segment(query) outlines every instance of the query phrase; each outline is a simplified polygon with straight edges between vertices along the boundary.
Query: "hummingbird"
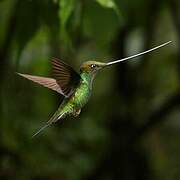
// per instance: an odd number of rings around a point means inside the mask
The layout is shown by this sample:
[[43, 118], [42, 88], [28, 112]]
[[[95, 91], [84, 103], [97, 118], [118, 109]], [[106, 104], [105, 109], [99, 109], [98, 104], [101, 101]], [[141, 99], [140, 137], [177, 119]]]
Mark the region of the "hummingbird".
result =
[[82, 108], [88, 101], [92, 93], [92, 87], [93, 81], [97, 73], [101, 70], [105, 68], [123, 61], [138, 57], [151, 52], [169, 44], [172, 41], [169, 41], [153, 48], [131, 56], [106, 63], [94, 61], [87, 61], [83, 63], [80, 67], [79, 74], [70, 66], [57, 58], [53, 58], [51, 62], [52, 64], [52, 68], [53, 78], [37, 76], [19, 73], [16, 73], [19, 75], [43, 86], [53, 90], [60, 94], [64, 96], [64, 98], [58, 109], [50, 119], [50, 120], [46, 122], [44, 126], [39, 129], [32, 137], [34, 137], [46, 128], [59, 120], [64, 118], [69, 115], [76, 117], [80, 114]]

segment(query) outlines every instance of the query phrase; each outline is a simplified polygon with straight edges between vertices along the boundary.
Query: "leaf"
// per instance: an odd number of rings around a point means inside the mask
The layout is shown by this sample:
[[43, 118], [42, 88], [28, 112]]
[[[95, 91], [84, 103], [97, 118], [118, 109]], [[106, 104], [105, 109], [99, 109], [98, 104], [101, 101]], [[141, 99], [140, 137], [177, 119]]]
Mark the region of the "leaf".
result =
[[59, 15], [61, 22], [61, 26], [64, 28], [65, 27], [67, 22], [73, 11], [75, 3], [75, 0], [60, 0], [59, 3], [60, 8]]
[[121, 18], [121, 16], [118, 8], [114, 0], [97, 0], [95, 1], [101, 5], [101, 6], [105, 8], [109, 8], [113, 9], [118, 16], [119, 17]]
[[[121, 21], [120, 23], [119, 18], [113, 10], [111, 10], [104, 8], [94, 1], [96, 3], [92, 3], [89, 1], [85, 7], [84, 11], [83, 26], [83, 32], [85, 35], [86, 36], [91, 39], [91, 38], [95, 40], [97, 45], [100, 46], [108, 46], [110, 45], [113, 38], [117, 32], [120, 26], [121, 26]], [[92, 10], [93, 8], [93, 12]]]
[[73, 12], [75, 5], [75, 1], [77, 0], [60, 0], [59, 3], [60, 10], [59, 11], [60, 22], [61, 28], [60, 26], [61, 32], [61, 36], [63, 39], [67, 44], [68, 45], [71, 47], [72, 45], [72, 43], [68, 35], [66, 28], [67, 23], [69, 19]]
[[116, 5], [114, 1], [115, 0], [96, 0], [100, 5], [106, 8], [114, 8]]

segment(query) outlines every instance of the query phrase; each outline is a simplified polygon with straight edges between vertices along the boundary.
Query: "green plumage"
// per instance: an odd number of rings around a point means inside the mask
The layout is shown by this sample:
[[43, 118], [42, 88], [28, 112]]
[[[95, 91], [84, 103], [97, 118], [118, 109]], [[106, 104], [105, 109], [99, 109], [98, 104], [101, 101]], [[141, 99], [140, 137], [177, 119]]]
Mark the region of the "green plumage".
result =
[[65, 98], [63, 102], [60, 106], [57, 111], [53, 117], [52, 121], [53, 121], [54, 123], [58, 116], [64, 115], [62, 116], [64, 117], [67, 115], [73, 114], [74, 116], [79, 115], [75, 113], [77, 112], [78, 113], [81, 108], [87, 103], [89, 99], [91, 94], [92, 87], [91, 80], [92, 82], [92, 77], [89, 73], [83, 72], [81, 75], [80, 73], [81, 79], [79, 83], [75, 89], [73, 94], [69, 97]]

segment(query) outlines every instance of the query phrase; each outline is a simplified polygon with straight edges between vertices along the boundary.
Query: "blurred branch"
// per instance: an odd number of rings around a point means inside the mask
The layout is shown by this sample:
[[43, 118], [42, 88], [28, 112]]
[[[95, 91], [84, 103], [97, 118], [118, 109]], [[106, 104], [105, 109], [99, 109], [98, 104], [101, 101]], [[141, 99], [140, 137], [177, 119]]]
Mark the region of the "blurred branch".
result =
[[164, 103], [161, 108], [160, 108], [153, 113], [152, 113], [148, 119], [148, 121], [137, 130], [136, 134], [133, 139], [135, 141], [141, 137], [145, 134], [149, 132], [153, 128], [159, 124], [167, 120], [166, 117], [167, 116], [174, 110], [178, 107], [176, 106], [180, 106], [180, 92], [177, 93], [167, 100], [168, 101]]
[[[161, 5], [161, 1], [152, 0], [150, 3], [150, 5], [146, 20], [144, 30], [144, 49], [147, 50], [145, 49], [150, 49], [152, 45], [153, 39], [154, 41], [154, 36], [157, 28], [156, 24], [158, 19], [158, 16], [160, 11]], [[143, 71], [146, 71], [145, 65], [148, 64], [148, 60], [147, 60], [149, 56], [147, 55], [142, 57], [144, 58], [143, 59], [139, 68]]]
[[[180, 105], [180, 92], [176, 93], [163, 104], [158, 110], [151, 114], [146, 123], [140, 127], [139, 128], [136, 135], [135, 136], [135, 141], [141, 137], [146, 133], [147, 133], [153, 128], [159, 124], [167, 120], [166, 117], [167, 116], [175, 109]], [[180, 17], [179, 10], [178, 6], [177, 1], [173, 0], [172, 1], [170, 0], [169, 3], [170, 10], [172, 15], [172, 20], [174, 23], [175, 28], [177, 32], [179, 46], [180, 48]], [[180, 72], [180, 64], [179, 60], [180, 56], [180, 52], [178, 50], [177, 58], [178, 72]], [[149, 35], [145, 36], [148, 38]]]
[[[178, 67], [177, 68], [179, 76], [180, 78], [180, 60], [179, 62], [180, 58], [180, 14], [179, 7], [177, 1], [173, 0], [170, 0], [169, 3], [170, 10], [172, 17], [172, 21], [174, 24], [176, 30], [177, 36], [178, 45], [179, 51], [177, 51], [177, 63]], [[180, 89], [180, 86], [179, 87]]]
[[[13, 11], [12, 9], [11, 17], [9, 19], [5, 36], [4, 41], [2, 44], [2, 47], [0, 49], [0, 84], [1, 82], [0, 91], [0, 106], [1, 122], [0, 120], [1, 128], [2, 128], [3, 118], [4, 112], [3, 114], [4, 107], [4, 103], [2, 102], [3, 92], [3, 85], [5, 80], [5, 76], [7, 72], [8, 63], [7, 58], [9, 54], [9, 50], [11, 46], [12, 40], [13, 40], [16, 26], [16, 19], [17, 9], [19, 4], [19, 0], [15, 0], [17, 1], [14, 3]], [[0, 148], [0, 152], [3, 151], [1, 146]], [[8, 152], [6, 148], [4, 151], [4, 152], [6, 151]], [[0, 145], [3, 146], [3, 145], [4, 144]]]
[[170, 10], [172, 16], [172, 20], [176, 29], [178, 37], [178, 41], [179, 41], [178, 43], [180, 43], [180, 15], [179, 7], [177, 2], [179, 1], [173, 0], [169, 0], [169, 4]]
[[0, 75], [1, 79], [0, 79], [2, 82], [4, 78], [5, 68], [6, 67], [8, 63], [7, 62], [7, 57], [9, 53], [9, 49], [11, 45], [11, 43], [13, 39], [16, 27], [16, 20], [17, 16], [16, 18], [17, 11], [19, 4], [19, 0], [16, 0], [16, 1], [13, 8], [10, 19], [9, 18], [9, 23], [8, 23], [6, 32], [3, 45], [2, 46], [0, 50]]

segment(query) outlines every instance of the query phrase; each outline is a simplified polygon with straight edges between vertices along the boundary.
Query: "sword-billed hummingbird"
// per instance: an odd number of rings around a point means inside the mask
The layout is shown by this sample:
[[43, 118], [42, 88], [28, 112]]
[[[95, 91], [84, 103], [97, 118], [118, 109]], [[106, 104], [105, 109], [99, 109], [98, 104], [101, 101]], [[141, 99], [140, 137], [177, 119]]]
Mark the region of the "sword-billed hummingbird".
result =
[[71, 67], [67, 64], [60, 60], [56, 58], [52, 58], [52, 67], [54, 78], [51, 78], [36, 76], [25, 74], [17, 73], [21, 76], [40, 84], [53, 90], [56, 91], [64, 96], [64, 99], [62, 103], [58, 109], [54, 114], [50, 120], [46, 122], [47, 123], [32, 136], [33, 137], [34, 137], [47, 127], [68, 115], [78, 116], [81, 112], [81, 108], [86, 104], [90, 97], [92, 90], [92, 83], [94, 78], [98, 71], [104, 68], [117, 63], [130, 59], [143, 55], [162, 47], [170, 43], [171, 41], [165, 43], [143, 52], [121, 59], [106, 63], [99, 62], [95, 61], [88, 61], [83, 63], [80, 67], [80, 72], [78, 73]]

